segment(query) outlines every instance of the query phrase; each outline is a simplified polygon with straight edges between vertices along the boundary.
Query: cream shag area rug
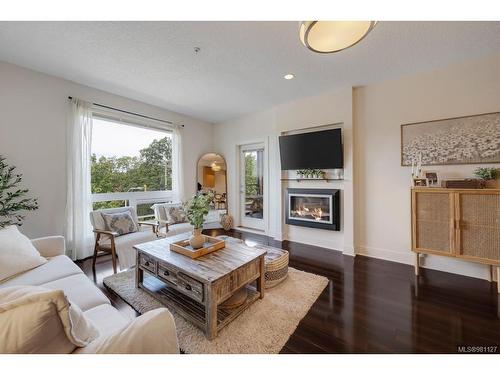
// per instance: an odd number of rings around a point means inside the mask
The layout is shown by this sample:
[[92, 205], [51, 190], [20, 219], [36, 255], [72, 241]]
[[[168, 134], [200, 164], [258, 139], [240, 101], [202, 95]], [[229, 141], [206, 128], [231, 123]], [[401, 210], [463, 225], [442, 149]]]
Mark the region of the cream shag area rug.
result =
[[[197, 354], [220, 354], [227, 353], [250, 354], [270, 354], [279, 353], [302, 319], [319, 296], [328, 283], [328, 279], [321, 276], [289, 268], [289, 276], [280, 284], [270, 289], [266, 289], [266, 293], [263, 299], [255, 301], [251, 306], [232, 322], [220, 331], [216, 339], [210, 341], [206, 339], [202, 331], [172, 311], [175, 321], [180, 348], [186, 353]], [[131, 270], [107, 277], [103, 281], [106, 286], [117, 294], [141, 314], [156, 308], [163, 307], [161, 303], [142, 290], [135, 288], [134, 270]]]

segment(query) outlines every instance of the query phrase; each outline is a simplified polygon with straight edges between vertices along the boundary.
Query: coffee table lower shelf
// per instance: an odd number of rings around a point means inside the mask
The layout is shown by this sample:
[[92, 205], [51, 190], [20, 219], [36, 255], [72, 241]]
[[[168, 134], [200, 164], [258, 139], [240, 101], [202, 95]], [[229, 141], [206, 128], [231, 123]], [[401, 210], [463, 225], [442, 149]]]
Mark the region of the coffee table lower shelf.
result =
[[[204, 305], [181, 293], [166, 283], [145, 272], [143, 281], [139, 283], [139, 287], [168, 307], [194, 324], [204, 331], [207, 325], [206, 316], [206, 309]], [[247, 288], [248, 295], [246, 301], [239, 307], [229, 310], [217, 307], [217, 332], [227, 325], [245, 310], [246, 308], [260, 297], [260, 292], [256, 290], [253, 286], [248, 285]]]

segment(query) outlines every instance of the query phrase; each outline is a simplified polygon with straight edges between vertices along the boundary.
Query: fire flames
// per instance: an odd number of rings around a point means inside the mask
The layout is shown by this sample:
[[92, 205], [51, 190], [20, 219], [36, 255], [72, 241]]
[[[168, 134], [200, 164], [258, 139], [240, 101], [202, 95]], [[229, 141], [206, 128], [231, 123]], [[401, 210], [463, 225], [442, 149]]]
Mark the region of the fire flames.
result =
[[298, 216], [303, 217], [309, 215], [311, 216], [317, 221], [323, 220], [322, 219], [323, 212], [321, 208], [313, 208], [312, 212], [308, 207], [303, 206], [299, 206], [297, 210], [295, 212]]

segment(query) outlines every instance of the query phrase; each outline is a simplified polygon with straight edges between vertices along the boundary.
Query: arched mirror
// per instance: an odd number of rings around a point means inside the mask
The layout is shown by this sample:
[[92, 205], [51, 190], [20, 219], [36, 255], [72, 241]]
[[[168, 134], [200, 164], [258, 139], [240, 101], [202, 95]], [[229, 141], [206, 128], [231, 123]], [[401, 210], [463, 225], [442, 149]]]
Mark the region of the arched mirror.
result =
[[228, 206], [227, 191], [227, 166], [225, 160], [221, 155], [214, 153], [207, 153], [199, 159], [197, 167], [197, 190], [206, 193], [213, 193], [214, 197], [210, 210], [212, 211], [211, 215], [219, 217], [222, 214], [227, 213]]

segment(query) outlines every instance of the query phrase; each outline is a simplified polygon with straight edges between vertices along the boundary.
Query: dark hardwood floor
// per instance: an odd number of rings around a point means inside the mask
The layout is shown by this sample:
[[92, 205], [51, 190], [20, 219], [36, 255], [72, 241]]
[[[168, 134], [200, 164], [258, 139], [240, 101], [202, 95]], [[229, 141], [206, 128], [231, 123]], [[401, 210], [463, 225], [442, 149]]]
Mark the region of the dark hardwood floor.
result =
[[[210, 235], [227, 234], [247, 240], [285, 248], [290, 251], [290, 266], [328, 277], [329, 283], [297, 328], [284, 347], [281, 353], [457, 353], [463, 351], [500, 352], [500, 299], [496, 291], [496, 285], [486, 281], [422, 268], [422, 274], [417, 280], [413, 273], [413, 267], [407, 265], [360, 256], [352, 257], [344, 256], [339, 252], [302, 244], [288, 242], [278, 243], [264, 236], [234, 231], [228, 233], [221, 230], [207, 231]], [[90, 259], [77, 263], [84, 271], [106, 294], [120, 311], [129, 316], [137, 316], [136, 312], [118, 297], [104, 287], [101, 280], [112, 273], [111, 263], [107, 257], [101, 257], [93, 275]]]

